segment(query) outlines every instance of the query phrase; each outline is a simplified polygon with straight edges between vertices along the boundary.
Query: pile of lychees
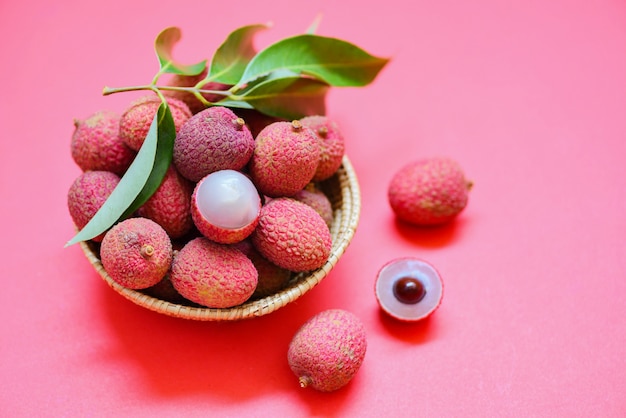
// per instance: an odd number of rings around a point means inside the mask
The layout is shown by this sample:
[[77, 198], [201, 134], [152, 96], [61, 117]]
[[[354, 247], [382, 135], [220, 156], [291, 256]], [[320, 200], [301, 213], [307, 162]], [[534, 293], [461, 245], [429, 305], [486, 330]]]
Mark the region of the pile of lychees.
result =
[[[333, 206], [319, 184], [334, 175], [341, 165], [345, 146], [343, 137], [335, 121], [323, 115], [308, 116], [292, 121], [270, 117], [249, 109], [241, 111], [222, 106], [198, 107], [193, 96], [176, 97], [172, 94], [166, 97], [176, 131], [171, 163], [158, 189], [137, 211], [92, 240], [107, 274], [122, 286], [143, 291], [161, 299], [213, 308], [228, 308], [275, 293], [285, 286], [295, 273], [317, 270], [328, 260], [332, 246], [330, 229], [333, 218]], [[82, 229], [108, 199], [140, 149], [162, 100], [157, 94], [151, 93], [133, 102], [121, 115], [110, 111], [101, 111], [76, 122], [71, 142], [71, 155], [82, 171], [67, 193], [69, 212], [77, 228]]]

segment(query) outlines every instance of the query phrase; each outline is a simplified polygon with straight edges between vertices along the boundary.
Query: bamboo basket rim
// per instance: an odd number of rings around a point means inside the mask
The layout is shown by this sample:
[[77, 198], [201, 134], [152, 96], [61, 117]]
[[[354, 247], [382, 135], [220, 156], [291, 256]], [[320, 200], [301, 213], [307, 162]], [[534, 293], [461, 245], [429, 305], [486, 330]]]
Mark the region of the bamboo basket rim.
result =
[[183, 305], [159, 299], [139, 291], [124, 287], [116, 282], [106, 273], [98, 256], [88, 242], [79, 242], [86, 257], [103, 280], [115, 291], [125, 298], [142, 307], [171, 317], [201, 321], [231, 321], [259, 317], [273, 312], [298, 299], [316, 286], [330, 273], [349, 245], [356, 231], [360, 216], [361, 202], [360, 190], [357, 177], [349, 158], [344, 154], [341, 166], [331, 178], [329, 195], [333, 208], [334, 214], [331, 226], [332, 245], [330, 255], [326, 263], [317, 270], [296, 275], [284, 289], [272, 295], [260, 299], [252, 300], [231, 308], [212, 308]]

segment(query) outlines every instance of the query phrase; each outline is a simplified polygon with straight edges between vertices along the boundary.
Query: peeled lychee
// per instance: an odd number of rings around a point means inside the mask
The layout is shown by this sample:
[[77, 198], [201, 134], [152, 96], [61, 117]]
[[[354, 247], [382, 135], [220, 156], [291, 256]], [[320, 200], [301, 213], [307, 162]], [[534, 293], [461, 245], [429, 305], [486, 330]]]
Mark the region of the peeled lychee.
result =
[[[133, 150], [138, 151], [141, 147], [147, 135], [155, 114], [162, 102], [158, 96], [150, 94], [133, 101], [122, 115], [120, 121], [120, 135], [123, 142]], [[182, 101], [169, 96], [166, 100], [170, 109], [174, 123], [175, 129], [178, 132], [183, 124], [193, 115], [187, 105]]]
[[200, 236], [188, 242], [175, 256], [171, 266], [170, 280], [175, 289], [185, 298], [201, 305], [212, 308], [227, 308], [240, 305], [250, 298], [256, 287], [258, 279], [258, 274], [251, 260], [239, 250], [233, 246], [216, 243]]
[[119, 133], [120, 116], [116, 113], [111, 111], [99, 111], [83, 120], [75, 120], [75, 129], [71, 141], [71, 155], [76, 164], [84, 171], [109, 171], [121, 175], [126, 171], [137, 154], [121, 140]]
[[[167, 97], [173, 97], [186, 103], [192, 113], [195, 114], [205, 109], [205, 106], [193, 93], [185, 91], [181, 91], [165, 90], [164, 93]], [[195, 87], [197, 83], [205, 79], [208, 71], [206, 68], [201, 74], [195, 76], [179, 75], [177, 74], [172, 77], [167, 84], [168, 86], [185, 87]], [[208, 82], [201, 87], [201, 90], [227, 90], [230, 86], [225, 84], [213, 82]], [[208, 93], [203, 93], [202, 96], [209, 102], [216, 102], [224, 98], [226, 96]]]
[[[120, 181], [120, 177], [112, 172], [104, 171], [86, 171], [75, 179], [68, 192], [68, 207], [70, 215], [75, 225], [78, 229], [82, 229], [98, 211], [113, 191]], [[104, 233], [92, 239], [98, 243], [103, 240]]]
[[208, 175], [197, 183], [191, 199], [191, 213], [193, 221], [199, 231], [206, 237], [216, 242], [227, 244], [238, 242], [249, 236], [257, 225], [261, 208], [261, 199], [254, 185], [247, 176], [238, 171], [232, 170], [219, 170]]
[[137, 217], [127, 219], [113, 226], [106, 234], [102, 242], [100, 253], [102, 265], [110, 277], [122, 286], [132, 289], [143, 289], [153, 286], [163, 279], [170, 267], [172, 260], [172, 245], [169, 237], [163, 228], [153, 221], [146, 218]]
[[194, 186], [191, 182], [181, 176], [172, 165], [170, 166], [160, 186], [153, 194], [138, 210], [139, 215], [153, 220], [163, 227], [172, 239], [176, 239], [181, 237], [188, 233], [193, 227], [193, 223], [191, 215], [191, 197]]
[[320, 158], [320, 143], [313, 131], [303, 126], [298, 120], [290, 122], [274, 122], [263, 129], [256, 137], [254, 152], [250, 161], [249, 170], [252, 179], [261, 193], [271, 197], [292, 196], [307, 185], [315, 174]]
[[332, 205], [328, 197], [318, 188], [312, 183], [311, 183], [293, 196], [294, 199], [302, 202], [310, 206], [320, 214], [330, 229], [334, 218], [334, 215]]
[[295, 334], [289, 346], [288, 353], [288, 362], [291, 369], [298, 378], [301, 387], [311, 387], [319, 391], [327, 392], [334, 391], [343, 387], [351, 381], [361, 367], [366, 352], [367, 344], [365, 329], [360, 319], [350, 312], [340, 309], [332, 309], [321, 312], [309, 319]]
[[332, 245], [332, 239], [329, 229], [324, 220], [314, 209], [303, 203], [290, 198], [275, 198], [264, 205], [261, 210], [257, 227], [251, 235], [251, 240], [256, 249], [266, 258], [277, 265], [291, 271], [298, 272], [314, 270], [323, 266], [329, 258]]
[[473, 184], [466, 179], [462, 170], [458, 163], [448, 158], [428, 158], [409, 163], [400, 169], [393, 177], [388, 188], [388, 198], [390, 206], [398, 219], [416, 225], [438, 225], [448, 222], [458, 215], [467, 205], [469, 190]]
[[300, 119], [302, 125], [313, 130], [320, 140], [321, 153], [320, 154], [320, 160], [312, 181], [320, 181], [330, 178], [341, 166], [343, 157], [345, 152], [345, 141], [343, 135], [336, 122], [330, 119], [326, 116], [318, 115], [312, 115]]
[[181, 128], [176, 137], [173, 152], [173, 161], [179, 172], [185, 177], [196, 182], [212, 172], [226, 169], [239, 170], [245, 167], [252, 155], [254, 147], [254, 139], [244, 120], [235, 115], [229, 108], [218, 106], [213, 106], [196, 114]]

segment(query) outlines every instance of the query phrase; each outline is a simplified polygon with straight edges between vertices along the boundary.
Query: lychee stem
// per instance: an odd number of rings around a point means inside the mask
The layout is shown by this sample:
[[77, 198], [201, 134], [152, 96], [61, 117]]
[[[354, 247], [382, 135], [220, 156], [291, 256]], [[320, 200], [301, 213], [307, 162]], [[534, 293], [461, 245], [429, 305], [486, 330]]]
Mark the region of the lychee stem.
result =
[[144, 258], [148, 258], [152, 256], [153, 255], [155, 250], [153, 246], [149, 244], [144, 244], [141, 248], [140, 253]]
[[301, 388], [306, 388], [311, 382], [311, 381], [310, 377], [306, 376], [302, 376], [300, 377], [299, 378], [299, 383]]
[[244, 119], [239, 117], [239, 118], [234, 119], [233, 122], [238, 130], [244, 127], [245, 125], [245, 121]]
[[299, 120], [294, 120], [291, 122], [292, 128], [296, 131], [302, 130], [303, 126]]
[[317, 132], [320, 137], [325, 138], [328, 134], [328, 128], [325, 126], [323, 126], [319, 128]]

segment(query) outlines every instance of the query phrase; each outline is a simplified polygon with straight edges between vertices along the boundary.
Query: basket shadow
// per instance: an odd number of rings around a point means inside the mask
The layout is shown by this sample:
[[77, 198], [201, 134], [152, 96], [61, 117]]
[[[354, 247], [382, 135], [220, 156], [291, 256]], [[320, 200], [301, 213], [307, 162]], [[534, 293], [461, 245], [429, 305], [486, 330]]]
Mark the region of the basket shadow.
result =
[[297, 381], [287, 364], [287, 349], [292, 336], [303, 322], [316, 311], [312, 297], [302, 297], [270, 315], [237, 321], [212, 322], [194, 321], [171, 317], [145, 309], [127, 300], [106, 286], [102, 286], [100, 302], [112, 329], [119, 341], [119, 348], [115, 352], [113, 361], [131, 363], [134, 370], [138, 367], [144, 374], [147, 385], [157, 396], [172, 397], [206, 393], [210, 397], [218, 396], [233, 402], [257, 396], [267, 392], [299, 389]]

